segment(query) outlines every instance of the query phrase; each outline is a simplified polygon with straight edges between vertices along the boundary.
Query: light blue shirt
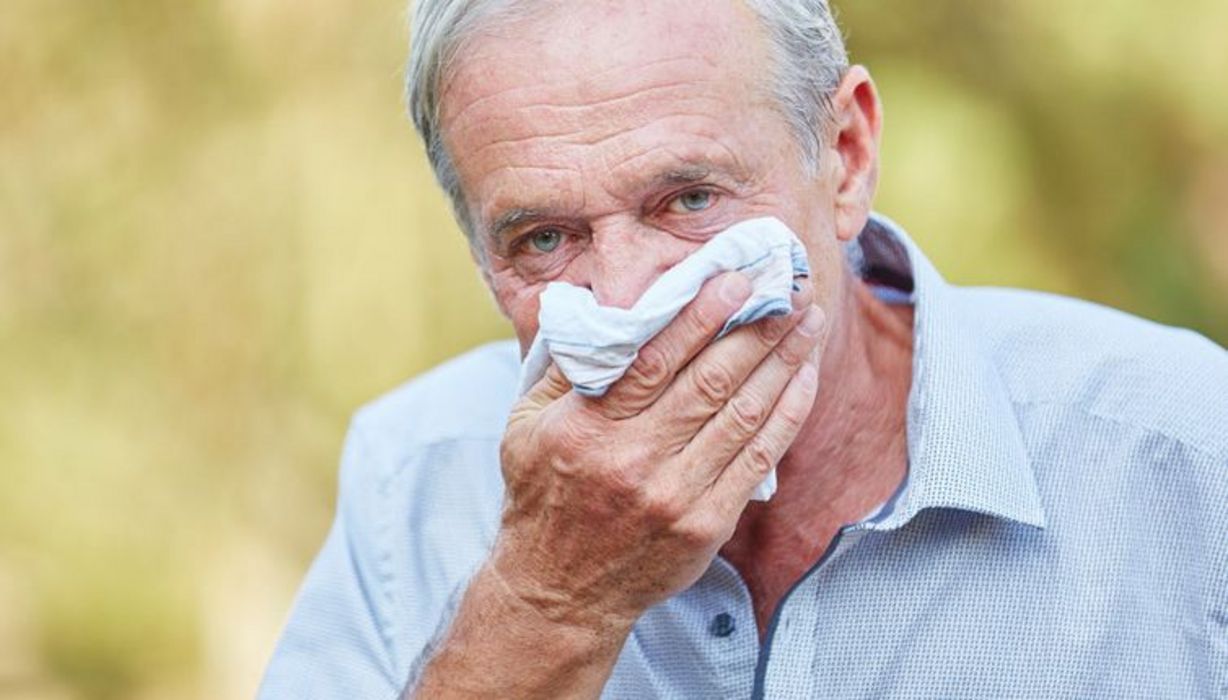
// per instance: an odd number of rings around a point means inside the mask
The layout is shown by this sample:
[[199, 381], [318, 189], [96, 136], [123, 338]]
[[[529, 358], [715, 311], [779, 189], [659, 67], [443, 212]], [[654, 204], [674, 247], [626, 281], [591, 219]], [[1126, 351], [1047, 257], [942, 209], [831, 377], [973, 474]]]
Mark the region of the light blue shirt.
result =
[[[1228, 352], [1194, 333], [1160, 326], [1088, 303], [1027, 291], [949, 286], [902, 230], [877, 217], [849, 255], [866, 279], [894, 281], [893, 295], [916, 304], [914, 373], [907, 414], [908, 484], [872, 518], [844, 527], [836, 545], [786, 595], [761, 645], [747, 588], [732, 565], [718, 558], [694, 586], [646, 612], [628, 639], [604, 692], [608, 698], [1228, 698]], [[497, 451], [520, 368], [514, 344], [497, 342], [455, 359], [358, 411], [345, 444], [336, 522], [303, 584], [260, 691], [265, 699], [396, 698], [471, 572], [481, 563], [498, 527], [502, 490]]]

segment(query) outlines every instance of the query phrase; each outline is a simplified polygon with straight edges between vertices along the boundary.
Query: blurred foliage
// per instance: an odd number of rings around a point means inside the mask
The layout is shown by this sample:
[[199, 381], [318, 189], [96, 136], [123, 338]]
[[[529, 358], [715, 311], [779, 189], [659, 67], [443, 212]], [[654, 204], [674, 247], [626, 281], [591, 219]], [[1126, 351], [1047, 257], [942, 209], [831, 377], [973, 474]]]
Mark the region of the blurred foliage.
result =
[[[213, 698], [250, 696], [304, 570], [332, 516], [336, 457], [348, 415], [362, 402], [460, 350], [510, 332], [495, 312], [427, 170], [400, 101], [405, 12], [397, 2], [301, 0], [6, 0], [0, 41], [0, 478], [0, 696], [17, 698]], [[1222, 40], [1228, 8], [1221, 0], [1191, 0], [1171, 6], [1137, 2], [1029, 0], [856, 0], [840, 7], [856, 59], [872, 66], [888, 113], [880, 208], [907, 226], [954, 282], [1027, 286], [1083, 296], [1228, 341], [1228, 52]]]

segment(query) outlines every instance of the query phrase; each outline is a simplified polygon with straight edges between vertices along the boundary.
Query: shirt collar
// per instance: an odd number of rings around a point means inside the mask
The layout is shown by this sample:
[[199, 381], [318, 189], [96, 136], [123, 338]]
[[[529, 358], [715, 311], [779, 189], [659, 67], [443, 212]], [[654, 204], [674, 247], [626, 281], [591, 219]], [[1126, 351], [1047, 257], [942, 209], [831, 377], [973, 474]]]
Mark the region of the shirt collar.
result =
[[961, 316], [957, 295], [903, 229], [886, 217], [875, 213], [863, 232], [849, 248], [849, 258], [863, 278], [911, 294], [915, 309], [913, 376], [908, 405], [907, 432], [909, 463], [908, 483], [888, 513], [868, 527], [888, 531], [902, 526], [924, 509], [951, 508], [986, 514], [1041, 528], [1045, 527], [1045, 516], [1019, 422], [1003, 381], [974, 326]]

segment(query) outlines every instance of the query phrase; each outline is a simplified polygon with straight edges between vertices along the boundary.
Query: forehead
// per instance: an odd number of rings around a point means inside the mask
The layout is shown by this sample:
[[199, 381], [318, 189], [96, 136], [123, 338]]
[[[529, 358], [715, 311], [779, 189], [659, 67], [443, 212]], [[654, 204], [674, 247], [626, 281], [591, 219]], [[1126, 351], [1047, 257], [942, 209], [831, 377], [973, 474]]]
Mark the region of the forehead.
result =
[[532, 94], [534, 87], [569, 86], [592, 98], [607, 92], [602, 81], [625, 71], [640, 72], [658, 62], [674, 63], [682, 79], [695, 74], [700, 64], [730, 72], [728, 77], [744, 77], [758, 65], [747, 65], [747, 59], [759, 58], [761, 36], [757, 18], [741, 0], [687, 0], [683, 2], [652, 0], [521, 0], [485, 22], [476, 22], [478, 28], [466, 37], [453, 58], [444, 92], [444, 116], [448, 116], [448, 106], [461, 109], [475, 99], [495, 97], [492, 93], [525, 91]]
[[446, 77], [441, 104], [442, 134], [470, 200], [490, 198], [489, 178], [522, 184], [528, 179], [554, 182], [563, 196], [589, 178], [620, 168], [628, 171], [667, 166], [671, 156], [685, 162], [735, 156], [727, 152], [732, 132], [767, 105], [767, 48], [756, 16], [739, 0], [690, 0], [681, 3], [652, 0], [575, 0], [551, 5], [515, 20], [498, 21], [467, 38]]

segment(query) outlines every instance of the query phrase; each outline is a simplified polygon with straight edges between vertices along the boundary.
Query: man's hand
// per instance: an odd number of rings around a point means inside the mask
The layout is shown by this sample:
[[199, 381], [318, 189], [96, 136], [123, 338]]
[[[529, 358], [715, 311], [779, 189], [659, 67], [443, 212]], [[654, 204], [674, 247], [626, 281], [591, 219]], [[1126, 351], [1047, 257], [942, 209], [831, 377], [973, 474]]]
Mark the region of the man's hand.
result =
[[732, 273], [710, 283], [670, 326], [643, 348], [627, 375], [598, 400], [578, 396], [554, 368], [513, 410], [502, 446], [502, 464], [508, 493], [503, 526], [491, 563], [513, 592], [553, 619], [574, 624], [631, 623], [648, 607], [691, 585], [705, 570], [721, 545], [728, 540], [751, 494], [786, 451], [809, 412], [815, 397], [817, 371], [809, 358], [818, 345], [823, 313], [809, 306], [809, 289], [800, 295], [801, 312], [744, 327], [709, 345], [713, 337], [751, 293], [747, 279]]
[[[816, 396], [823, 313], [811, 305], [812, 289], [808, 282], [794, 297], [794, 313], [745, 326], [712, 343], [720, 328], [751, 294], [746, 277], [733, 272], [711, 280], [671, 324], [644, 347], [627, 374], [599, 399], [579, 397], [554, 367], [513, 409], [502, 445], [502, 463], [507, 490], [502, 527], [491, 555], [471, 586], [452, 632], [452, 659], [431, 664], [425, 679], [441, 681], [433, 690], [460, 687], [446, 682], [442, 664], [460, 662], [461, 646], [487, 656], [476, 661], [487, 674], [480, 682], [462, 684], [476, 697], [484, 687], [496, 694], [541, 692], [598, 695], [631, 626], [648, 607], [695, 583], [732, 532], [752, 492], [786, 452], [808, 415]], [[505, 638], [509, 676], [500, 688], [499, 635], [488, 630], [465, 636], [458, 619], [468, 611], [474, 624], [518, 620], [516, 639]], [[534, 664], [515, 663], [516, 646], [533, 652]], [[542, 663], [543, 652], [557, 663]]]

